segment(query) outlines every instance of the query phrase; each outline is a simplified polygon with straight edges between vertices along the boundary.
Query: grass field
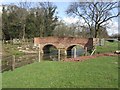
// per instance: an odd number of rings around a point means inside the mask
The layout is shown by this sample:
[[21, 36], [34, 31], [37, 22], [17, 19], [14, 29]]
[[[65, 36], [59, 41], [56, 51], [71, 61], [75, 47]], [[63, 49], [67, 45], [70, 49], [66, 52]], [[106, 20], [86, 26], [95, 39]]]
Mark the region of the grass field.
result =
[[109, 52], [113, 52], [117, 50], [118, 50], [118, 45], [120, 42], [108, 42], [106, 41], [104, 46], [97, 46], [97, 48], [96, 52], [103, 53]]
[[81, 62], [59, 62], [45, 61], [38, 63], [37, 62], [32, 64], [15, 69], [15, 71], [8, 71], [3, 73], [2, 76], [2, 82], [3, 88], [85, 88], [98, 88], [96, 87], [105, 88], [117, 88], [118, 86], [118, 62], [117, 64], [118, 59], [117, 58], [119, 57], [98, 57], [98, 58]]

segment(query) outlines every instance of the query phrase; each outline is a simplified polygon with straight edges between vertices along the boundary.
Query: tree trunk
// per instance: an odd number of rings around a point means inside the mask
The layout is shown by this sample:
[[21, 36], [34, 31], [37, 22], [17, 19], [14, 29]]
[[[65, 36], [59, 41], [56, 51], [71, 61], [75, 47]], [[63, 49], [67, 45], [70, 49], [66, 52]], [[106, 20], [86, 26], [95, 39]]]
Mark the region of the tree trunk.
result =
[[90, 38], [92, 38], [94, 36], [91, 28], [90, 29]]
[[25, 23], [23, 26], [23, 35], [22, 40], [25, 41]]
[[98, 36], [98, 32], [100, 27], [99, 23], [97, 26], [96, 24], [95, 31], [95, 38], [99, 37]]
[[96, 34], [98, 34], [98, 30], [95, 30], [95, 37], [96, 39], [98, 35]]

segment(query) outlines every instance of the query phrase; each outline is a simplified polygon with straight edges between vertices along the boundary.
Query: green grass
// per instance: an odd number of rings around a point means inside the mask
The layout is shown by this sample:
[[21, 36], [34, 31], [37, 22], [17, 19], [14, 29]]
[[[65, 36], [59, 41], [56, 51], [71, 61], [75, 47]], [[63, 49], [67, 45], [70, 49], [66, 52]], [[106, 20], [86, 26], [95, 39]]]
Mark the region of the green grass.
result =
[[104, 46], [97, 46], [97, 48], [96, 52], [103, 53], [110, 52], [114, 52], [114, 51], [118, 50], [118, 42], [108, 42], [106, 41]]
[[81, 62], [59, 62], [45, 61], [38, 63], [37, 62], [29, 65], [18, 68], [13, 71], [8, 71], [3, 73], [2, 76], [2, 82], [3, 88], [57, 88], [81, 88], [98, 88], [96, 87], [105, 88], [117, 88], [118, 86], [118, 70], [117, 57], [98, 57], [98, 58]]

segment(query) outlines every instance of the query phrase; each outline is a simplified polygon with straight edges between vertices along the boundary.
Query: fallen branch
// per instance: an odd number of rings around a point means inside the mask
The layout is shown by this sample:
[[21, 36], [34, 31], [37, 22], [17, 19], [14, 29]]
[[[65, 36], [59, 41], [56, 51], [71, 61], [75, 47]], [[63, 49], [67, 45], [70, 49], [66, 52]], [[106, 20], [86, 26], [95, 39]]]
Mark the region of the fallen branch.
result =
[[94, 49], [91, 54], [91, 57], [93, 55], [96, 50], [97, 49]]

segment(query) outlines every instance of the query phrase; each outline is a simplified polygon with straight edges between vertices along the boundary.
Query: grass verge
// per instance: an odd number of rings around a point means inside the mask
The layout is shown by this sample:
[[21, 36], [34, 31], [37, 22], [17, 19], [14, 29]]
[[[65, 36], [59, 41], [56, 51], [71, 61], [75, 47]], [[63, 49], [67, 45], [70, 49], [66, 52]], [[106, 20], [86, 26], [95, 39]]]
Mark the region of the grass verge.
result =
[[15, 69], [15, 71], [11, 71], [5, 72], [2, 74], [2, 82], [3, 88], [99, 88], [97, 87], [104, 88], [117, 88], [118, 86], [118, 65], [117, 61], [118, 61], [117, 57], [100, 57], [82, 62], [58, 62], [46, 61], [38, 63], [35, 63], [25, 66]]

